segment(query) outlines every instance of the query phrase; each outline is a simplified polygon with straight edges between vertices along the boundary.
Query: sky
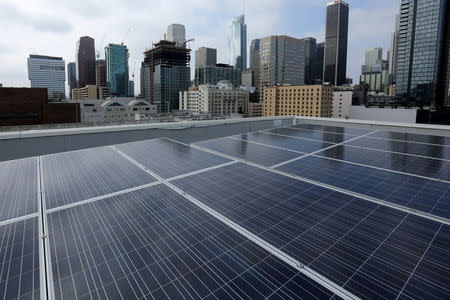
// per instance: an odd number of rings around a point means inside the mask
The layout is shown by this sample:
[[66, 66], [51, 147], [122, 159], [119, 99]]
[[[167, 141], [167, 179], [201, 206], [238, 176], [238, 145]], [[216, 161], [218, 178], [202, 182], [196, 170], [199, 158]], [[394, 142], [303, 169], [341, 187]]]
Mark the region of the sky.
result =
[[[163, 1], [147, 0], [77, 0], [0, 0], [0, 80], [3, 86], [30, 87], [27, 72], [27, 59], [30, 54], [37, 54], [63, 57], [66, 63], [75, 61], [76, 41], [82, 36], [88, 35], [95, 39], [96, 47], [104, 58], [104, 48], [107, 43], [125, 43], [130, 51], [129, 67], [131, 81], [131, 74], [135, 73], [135, 91], [139, 93], [140, 66], [144, 51], [163, 38], [169, 24], [180, 23], [186, 26], [187, 38], [195, 38], [189, 45], [192, 50], [191, 68], [193, 65], [194, 51], [203, 46], [218, 49], [218, 62], [226, 63], [228, 59], [227, 42], [227, 33], [234, 16], [241, 14], [245, 11], [248, 36], [248, 48], [252, 39], [273, 35], [287, 35], [299, 38], [310, 36], [316, 38], [318, 43], [324, 41], [327, 0], [247, 0], [244, 7], [244, 0], [167, 0]], [[396, 14], [399, 10], [401, 0], [348, 0], [350, 7], [347, 76], [358, 83], [366, 48], [380, 47], [384, 49], [384, 58], [389, 47]]]

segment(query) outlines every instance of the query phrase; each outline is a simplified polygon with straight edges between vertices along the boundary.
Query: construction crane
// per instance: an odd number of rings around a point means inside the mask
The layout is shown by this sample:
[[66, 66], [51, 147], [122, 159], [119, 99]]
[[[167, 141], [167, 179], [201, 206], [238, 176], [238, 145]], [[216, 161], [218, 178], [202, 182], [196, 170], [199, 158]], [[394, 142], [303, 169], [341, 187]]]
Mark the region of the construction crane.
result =
[[127, 31], [124, 37], [121, 42], [121, 45], [124, 45], [124, 42], [132, 28], [131, 26], [130, 26]]
[[102, 46], [104, 42], [106, 37], [106, 33], [105, 32], [102, 38], [101, 43], [98, 45], [100, 46], [96, 52], [96, 56], [98, 60], [100, 57], [100, 51], [101, 53]]
[[194, 38], [190, 38], [192, 39], [185, 40], [183, 43], [183, 47], [186, 48], [187, 44], [187, 43], [192, 42], [194, 42]]

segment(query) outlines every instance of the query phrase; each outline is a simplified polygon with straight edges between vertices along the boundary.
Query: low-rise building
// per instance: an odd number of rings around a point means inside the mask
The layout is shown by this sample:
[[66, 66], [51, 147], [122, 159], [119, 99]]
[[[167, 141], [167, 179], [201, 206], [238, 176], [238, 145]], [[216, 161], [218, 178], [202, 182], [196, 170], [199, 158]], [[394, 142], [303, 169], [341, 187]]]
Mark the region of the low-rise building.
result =
[[251, 118], [258, 117], [262, 117], [263, 115], [263, 102], [249, 102], [248, 107], [248, 117]]
[[95, 85], [88, 85], [82, 88], [77, 88], [72, 90], [72, 100], [97, 99], [102, 100], [103, 100], [109, 97], [109, 88], [107, 87], [102, 87]]
[[285, 85], [283, 86], [266, 87], [263, 92], [264, 106], [264, 116], [286, 116], [290, 115], [316, 117], [332, 117], [333, 87], [330, 85], [309, 85], [295, 86]]
[[207, 112], [212, 114], [213, 116], [239, 114], [246, 116], [248, 115], [249, 91], [242, 89], [235, 89], [230, 81], [221, 81], [216, 85], [200, 85], [202, 86], [192, 88], [186, 92], [180, 92], [180, 101], [179, 105], [181, 110], [187, 110], [198, 114]]
[[352, 105], [354, 95], [354, 91], [334, 91], [333, 94], [333, 112], [332, 117], [335, 118], [344, 118], [348, 119], [349, 117], [350, 112], [350, 108]]
[[391, 86], [390, 84], [389, 91], [389, 95], [391, 96], [395, 96], [396, 94], [396, 84], [392, 84]]

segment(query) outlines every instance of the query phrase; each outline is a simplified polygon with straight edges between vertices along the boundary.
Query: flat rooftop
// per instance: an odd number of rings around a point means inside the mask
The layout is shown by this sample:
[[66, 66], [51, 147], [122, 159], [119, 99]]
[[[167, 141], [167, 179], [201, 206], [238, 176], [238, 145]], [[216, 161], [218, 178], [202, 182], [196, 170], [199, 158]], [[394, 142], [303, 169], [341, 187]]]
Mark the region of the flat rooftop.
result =
[[[198, 131], [184, 124], [159, 130], [166, 133], [165, 137], [37, 156], [0, 162], [0, 254], [4, 254], [0, 271], [0, 290], [6, 298], [28, 297], [58, 299], [102, 298], [197, 298], [368, 299], [381, 298], [444, 299], [450, 297], [450, 134], [446, 127], [302, 118], [270, 118], [224, 123], [196, 123]], [[78, 132], [39, 132], [16, 140], [68, 137], [74, 134], [84, 139], [92, 133], [97, 138], [108, 131], [96, 132], [85, 128]], [[181, 136], [192, 135], [188, 143], [168, 138], [174, 131]], [[108, 128], [116, 135], [136, 133], [130, 128]]]

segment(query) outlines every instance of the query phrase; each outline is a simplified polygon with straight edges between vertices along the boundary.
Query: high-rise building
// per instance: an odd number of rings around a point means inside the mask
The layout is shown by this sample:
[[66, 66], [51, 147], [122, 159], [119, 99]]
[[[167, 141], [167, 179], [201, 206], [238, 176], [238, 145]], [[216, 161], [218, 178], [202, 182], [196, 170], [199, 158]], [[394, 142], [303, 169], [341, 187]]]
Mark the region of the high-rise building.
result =
[[365, 54], [365, 65], [374, 65], [378, 63], [378, 61], [382, 59], [383, 50], [381, 47], [377, 47], [375, 48], [370, 48], [366, 49]]
[[398, 45], [397, 76], [396, 77], [396, 91], [397, 95], [408, 95], [414, 97], [418, 105], [430, 105], [434, 107], [439, 108], [445, 105], [445, 82], [449, 68], [450, 12], [450, 5], [448, 0], [421, 1], [417, 0], [402, 0], [400, 11], [400, 27]]
[[96, 85], [102, 87], [107, 87], [106, 72], [106, 61], [103, 59], [98, 59], [96, 62]]
[[260, 60], [260, 91], [263, 91], [264, 87], [271, 87], [277, 85], [289, 84], [292, 85], [303, 85], [305, 82], [305, 48], [303, 40], [287, 36], [271, 36], [261, 39], [260, 45], [261, 49]]
[[393, 32], [392, 31], [390, 53], [388, 56], [389, 64], [390, 84], [393, 84], [396, 80], [397, 69], [398, 51], [398, 40], [399, 36], [400, 18], [400, 14], [397, 14], [396, 17], [395, 28]]
[[219, 82], [223, 80], [230, 81], [235, 88], [239, 87], [241, 84], [241, 72], [235, 68], [229, 65], [225, 64], [217, 64], [213, 66], [205, 66], [195, 69], [195, 78], [194, 82], [195, 86], [211, 84], [209, 85], [215, 85]]
[[69, 88], [69, 96], [71, 99], [72, 95], [72, 90], [78, 87], [77, 83], [76, 74], [76, 64], [75, 62], [71, 62], [67, 64], [67, 77]]
[[87, 85], [96, 85], [96, 73], [95, 69], [96, 65], [95, 48], [95, 44], [94, 39], [88, 36], [85, 36], [80, 38], [77, 42], [76, 53], [77, 77], [78, 87], [83, 87]]
[[130, 80], [128, 82], [128, 97], [133, 97], [135, 96], [134, 89], [134, 81]]
[[293, 86], [289, 85], [287, 86], [282, 86], [268, 87], [264, 88], [264, 116], [295, 116], [322, 117], [332, 117], [333, 87], [329, 85], [311, 85]]
[[253, 79], [253, 73], [252, 69], [249, 68], [242, 71], [242, 85], [248, 87], [253, 87], [254, 80]]
[[184, 46], [184, 44], [186, 40], [186, 33], [185, 26], [181, 24], [172, 24], [168, 26], [167, 31], [167, 40], [171, 42], [175, 42], [178, 46]]
[[302, 39], [305, 49], [305, 84], [314, 84], [314, 80], [312, 70], [313, 61], [315, 56], [316, 50], [316, 39], [315, 39], [311, 37], [307, 37], [307, 38]]
[[228, 44], [229, 58], [229, 65], [233, 66], [237, 69], [241, 71], [247, 68], [247, 26], [245, 23], [245, 15], [241, 15], [235, 18], [229, 28]]
[[382, 61], [385, 62], [377, 64], [368, 66], [367, 65], [363, 66], [363, 71], [360, 77], [360, 84], [364, 84], [368, 85], [370, 91], [378, 93], [389, 93], [389, 78], [388, 65], [386, 61]]
[[211, 65], [216, 65], [217, 63], [217, 50], [212, 48], [202, 47], [200, 47], [195, 53], [195, 69], [199, 68], [200, 67]]
[[311, 75], [310, 82], [312, 82], [312, 84], [322, 84], [323, 80], [324, 55], [324, 43], [317, 43], [316, 45], [316, 49], [315, 54], [311, 62]]
[[182, 47], [178, 47], [175, 42], [165, 41], [160, 41], [154, 45], [154, 48], [144, 52], [145, 57], [141, 67], [141, 95], [148, 101], [158, 106], [158, 113], [168, 113], [179, 109], [179, 91], [187, 91], [190, 85], [190, 49]]
[[128, 49], [125, 45], [113, 44], [108, 44], [105, 48], [106, 77], [108, 87], [111, 95], [118, 97], [127, 97], [128, 93], [128, 82], [129, 78], [128, 61], [129, 54]]
[[330, 83], [336, 86], [339, 86], [345, 83], [346, 78], [347, 56], [348, 34], [349, 6], [347, 3], [341, 0], [336, 0], [327, 4], [326, 28], [325, 39], [324, 60], [323, 77], [323, 81]]
[[258, 89], [259, 89], [260, 81], [260, 39], [255, 39], [251, 41], [250, 50], [250, 68], [252, 71], [252, 86]]
[[28, 77], [31, 84], [31, 88], [46, 88], [49, 99], [65, 99], [65, 61], [60, 57], [55, 57], [39, 55], [30, 55], [28, 59]]

